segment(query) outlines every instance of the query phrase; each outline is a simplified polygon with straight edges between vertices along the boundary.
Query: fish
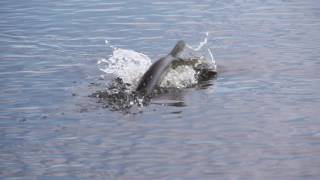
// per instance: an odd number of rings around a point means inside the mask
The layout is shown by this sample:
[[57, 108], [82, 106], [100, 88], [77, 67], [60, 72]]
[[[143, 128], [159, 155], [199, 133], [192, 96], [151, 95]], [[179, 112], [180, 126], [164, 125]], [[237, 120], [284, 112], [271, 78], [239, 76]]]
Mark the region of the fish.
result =
[[210, 75], [210, 77], [215, 76], [216, 72], [217, 71], [211, 70], [208, 68], [206, 63], [200, 63], [202, 62], [198, 59], [185, 59], [179, 56], [184, 50], [186, 48], [186, 44], [183, 40], [179, 40], [169, 54], [161, 58], [151, 65], [149, 68], [143, 75], [140, 79], [138, 84], [136, 88], [136, 92], [137, 92], [146, 96], [147, 96], [151, 95], [153, 91], [157, 88], [167, 73], [170, 68], [173, 67], [181, 65], [192, 65], [199, 73], [199, 80], [203, 80], [204, 78], [208, 79]]

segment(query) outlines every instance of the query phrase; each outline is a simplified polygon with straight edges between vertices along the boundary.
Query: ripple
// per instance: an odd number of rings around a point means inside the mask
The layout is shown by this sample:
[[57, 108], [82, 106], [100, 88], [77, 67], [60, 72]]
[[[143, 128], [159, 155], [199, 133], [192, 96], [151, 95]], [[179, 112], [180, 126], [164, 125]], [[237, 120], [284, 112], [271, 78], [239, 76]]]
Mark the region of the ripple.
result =
[[[296, 179], [316, 179], [320, 176], [319, 115], [319, 41], [319, 4], [316, 0], [306, 1], [259, 0], [251, 1], [230, 0], [226, 1], [158, 1], [106, 1], [96, 0], [92, 1], [75, 0], [58, 2], [52, 1], [0, 2], [0, 146], [0, 178], [17, 179], [21, 178], [112, 179]], [[155, 59], [165, 54], [177, 40], [183, 39], [192, 45], [197, 45], [207, 31], [211, 35], [207, 43], [213, 50], [217, 63], [221, 69], [218, 79], [206, 88], [187, 88], [180, 98], [170, 97], [167, 101], [155, 98], [142, 114], [122, 114], [104, 109], [88, 95], [96, 91], [96, 86], [89, 83], [106, 84], [100, 77], [101, 73], [96, 66], [97, 59], [111, 55], [112, 51], [105, 46], [106, 39], [122, 49], [134, 49]]]

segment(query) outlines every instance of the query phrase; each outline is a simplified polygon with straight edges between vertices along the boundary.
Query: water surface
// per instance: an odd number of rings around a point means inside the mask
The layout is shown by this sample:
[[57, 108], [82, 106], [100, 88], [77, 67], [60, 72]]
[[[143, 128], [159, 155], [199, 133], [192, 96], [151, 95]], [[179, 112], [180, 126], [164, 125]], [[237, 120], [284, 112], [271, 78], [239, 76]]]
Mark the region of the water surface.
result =
[[[0, 177], [11, 179], [216, 179], [319, 179], [320, 175], [320, 90], [320, 3], [315, 0], [300, 1], [296, 0], [259, 0], [247, 1], [241, 0], [191, 1], [149, 1], [135, 0], [131, 1], [71, 0], [61, 2], [33, 0], [29, 1], [13, 1], [5, 0], [0, 3]], [[154, 103], [144, 108], [142, 113], [127, 114], [105, 108], [94, 98], [89, 97], [104, 81], [98, 79], [103, 73], [97, 67], [97, 60], [108, 56], [113, 52], [105, 45], [105, 39], [118, 47], [135, 50], [148, 55], [154, 60], [168, 53], [177, 40], [184, 39], [190, 44], [199, 44], [207, 31], [211, 35], [207, 43], [213, 48], [220, 74], [207, 89], [188, 88], [180, 95], [181, 103], [166, 104]]]

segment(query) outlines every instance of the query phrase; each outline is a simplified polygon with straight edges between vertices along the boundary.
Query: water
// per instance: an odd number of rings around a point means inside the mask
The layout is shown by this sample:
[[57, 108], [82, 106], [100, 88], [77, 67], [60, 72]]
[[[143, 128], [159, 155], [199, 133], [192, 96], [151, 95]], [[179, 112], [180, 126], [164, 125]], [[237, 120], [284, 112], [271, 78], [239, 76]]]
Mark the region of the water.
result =
[[[320, 95], [320, 3], [315, 0], [300, 1], [296, 0], [246, 1], [242, 0], [192, 1], [105, 1], [97, 0], [88, 2], [83, 0], [58, 2], [6, 0], [0, 2], [0, 144], [0, 177], [7, 179], [270, 179], [320, 179], [320, 123], [319, 119]], [[130, 49], [146, 54], [154, 60], [168, 53], [177, 40], [182, 39], [195, 46], [202, 40], [207, 31], [210, 36], [207, 43], [213, 50], [220, 72], [218, 77], [207, 89], [197, 88], [185, 89], [173, 97], [157, 98], [139, 114], [128, 114], [104, 108], [95, 98], [87, 97], [105, 84], [100, 76], [104, 75], [97, 66], [97, 61], [112, 54], [112, 50], [105, 45], [106, 40], [119, 48]], [[177, 99], [171, 103], [162, 99]]]

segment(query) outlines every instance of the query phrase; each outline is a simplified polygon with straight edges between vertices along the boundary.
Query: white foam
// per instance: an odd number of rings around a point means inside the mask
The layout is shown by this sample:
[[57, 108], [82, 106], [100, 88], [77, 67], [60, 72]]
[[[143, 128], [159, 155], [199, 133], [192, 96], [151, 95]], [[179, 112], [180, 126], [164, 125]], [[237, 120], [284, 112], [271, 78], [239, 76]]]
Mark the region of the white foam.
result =
[[194, 67], [186, 65], [182, 65], [175, 68], [176, 69], [170, 68], [166, 75], [163, 79], [160, 84], [161, 87], [167, 87], [184, 88], [189, 87], [197, 83], [197, 79], [195, 77], [196, 71], [192, 68]]
[[138, 83], [138, 81], [143, 74], [149, 67], [151, 65], [151, 61], [149, 57], [141, 53], [136, 52], [136, 51], [118, 48], [114, 48], [112, 56], [111, 55], [108, 59], [104, 58], [102, 58], [96, 63], [99, 65], [99, 69], [104, 72], [115, 77], [120, 77], [123, 81], [123, 82], [131, 84], [134, 86]]
[[[107, 74], [107, 75], [121, 78], [123, 82], [131, 84], [133, 90], [137, 85], [139, 80], [151, 65], [151, 60], [147, 55], [131, 50], [118, 48], [112, 45], [106, 39], [106, 44], [113, 49], [113, 53], [108, 59], [102, 58], [97, 62], [99, 69]], [[191, 65], [180, 65], [174, 69], [170, 68], [168, 72], [165, 76], [160, 84], [161, 87], [171, 87], [182, 88], [189, 87], [193, 85], [197, 84], [196, 72]], [[212, 52], [208, 46], [208, 33], [206, 33], [206, 37], [204, 39], [197, 48], [193, 48], [188, 44], [186, 49], [183, 56], [193, 58], [199, 58], [199, 60], [211, 64], [214, 69], [216, 68], [216, 63]]]

